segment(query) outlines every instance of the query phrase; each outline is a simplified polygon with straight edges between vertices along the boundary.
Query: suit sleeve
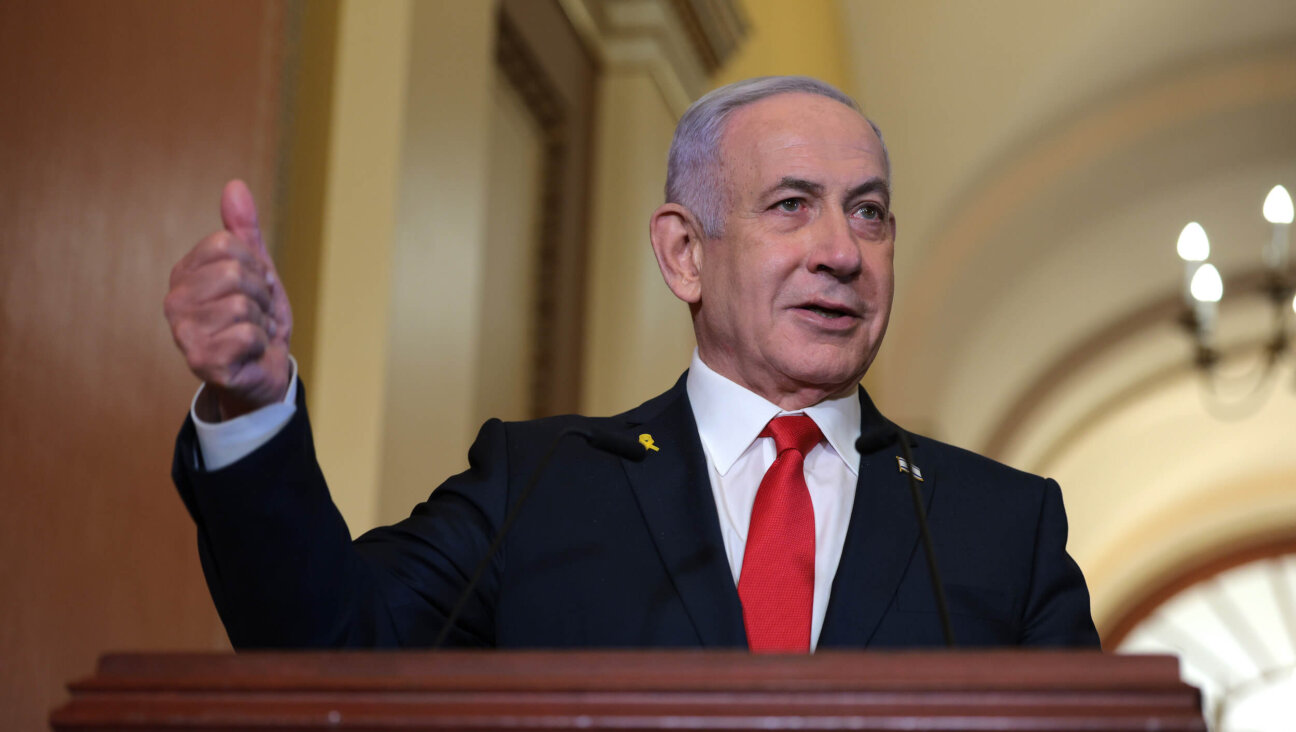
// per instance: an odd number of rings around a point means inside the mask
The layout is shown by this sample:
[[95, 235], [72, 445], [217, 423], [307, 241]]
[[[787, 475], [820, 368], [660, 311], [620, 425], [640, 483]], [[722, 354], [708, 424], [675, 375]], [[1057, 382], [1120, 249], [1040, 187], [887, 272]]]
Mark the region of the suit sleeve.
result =
[[1098, 647], [1100, 643], [1091, 615], [1089, 595], [1081, 569], [1066, 551], [1068, 528], [1060, 487], [1050, 479], [1045, 481], [1045, 491], [1036, 528], [1035, 551], [1031, 570], [1030, 589], [1024, 611], [1022, 644], [1043, 646]]
[[[290, 423], [273, 439], [243, 459], [220, 470], [205, 471], [199, 461], [193, 422], [187, 420], [177, 442], [172, 476], [197, 529], [202, 566], [212, 597], [235, 648], [382, 647], [431, 644], [498, 526], [508, 499], [505, 428], [498, 420], [485, 424], [470, 452], [470, 469], [446, 482], [405, 521], [368, 532], [354, 542], [332, 499], [316, 460], [304, 398]], [[499, 559], [486, 574], [448, 643], [455, 645], [489, 645], [493, 643], [493, 601], [499, 581]]]

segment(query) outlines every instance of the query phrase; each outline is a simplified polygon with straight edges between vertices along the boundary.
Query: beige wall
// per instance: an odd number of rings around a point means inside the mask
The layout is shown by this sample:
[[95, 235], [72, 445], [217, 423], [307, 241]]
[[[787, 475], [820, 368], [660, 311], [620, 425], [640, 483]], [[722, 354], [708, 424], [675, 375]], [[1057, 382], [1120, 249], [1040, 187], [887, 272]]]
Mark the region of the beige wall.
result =
[[482, 321], [476, 350], [477, 380], [473, 411], [474, 421], [481, 422], [492, 417], [516, 421], [530, 416], [531, 371], [536, 350], [531, 331], [539, 270], [539, 250], [542, 221], [544, 158], [544, 133], [527, 104], [501, 71], [495, 72], [491, 95], [488, 189], [493, 211], [507, 213], [487, 216], [483, 259], [485, 263], [478, 303]]
[[386, 416], [383, 411], [391, 318], [390, 301], [399, 179], [410, 46], [411, 3], [402, 0], [372, 5], [348, 0], [341, 3], [337, 34], [336, 67], [321, 238], [314, 333], [313, 382], [308, 385], [317, 453], [336, 502], [354, 532], [375, 525]]
[[467, 465], [465, 455], [477, 422], [474, 400], [485, 223], [493, 14], [489, 4], [461, 4], [428, 0], [375, 4], [343, 0], [339, 17], [336, 66], [316, 301], [312, 383], [308, 385], [317, 450], [334, 497], [354, 535], [404, 516], [443, 477]]
[[494, 75], [493, 51], [494, 15], [489, 4], [423, 0], [415, 4], [410, 27], [411, 47], [401, 145], [396, 233], [388, 307], [391, 314], [382, 425], [383, 453], [378, 483], [380, 524], [403, 518], [445, 476], [467, 467], [466, 454], [478, 424], [475, 404], [479, 332], [485, 327], [481, 311], [487, 216], [495, 210], [486, 197], [489, 166], [490, 96]]
[[850, 92], [853, 82], [847, 34], [837, 0], [799, 0], [793, 13], [786, 0], [744, 0], [741, 4], [745, 11], [749, 26], [746, 38], [737, 51], [714, 76], [713, 83], [717, 86], [752, 77], [771, 75], [805, 75], [821, 79]]
[[694, 345], [687, 307], [673, 296], [663, 282], [648, 240], [648, 217], [662, 203], [665, 178], [664, 164], [677, 117], [647, 73], [631, 69], [605, 73], [599, 83], [600, 109], [591, 202], [591, 253], [588, 290], [587, 340], [583, 410], [601, 416], [621, 412], [669, 387], [687, 366]]

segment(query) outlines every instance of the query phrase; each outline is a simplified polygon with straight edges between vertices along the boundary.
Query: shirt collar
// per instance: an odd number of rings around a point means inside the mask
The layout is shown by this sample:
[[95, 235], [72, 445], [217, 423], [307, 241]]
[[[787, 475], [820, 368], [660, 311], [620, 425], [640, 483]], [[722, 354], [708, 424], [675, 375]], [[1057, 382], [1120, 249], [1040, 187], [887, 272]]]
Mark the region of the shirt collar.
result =
[[825, 401], [796, 412], [786, 412], [764, 398], [714, 371], [703, 362], [695, 348], [686, 382], [686, 389], [700, 437], [719, 474], [723, 476], [751, 445], [770, 419], [781, 414], [803, 413], [812, 418], [836, 453], [853, 473], [858, 474], [859, 455], [854, 445], [860, 434], [861, 407], [857, 393]]

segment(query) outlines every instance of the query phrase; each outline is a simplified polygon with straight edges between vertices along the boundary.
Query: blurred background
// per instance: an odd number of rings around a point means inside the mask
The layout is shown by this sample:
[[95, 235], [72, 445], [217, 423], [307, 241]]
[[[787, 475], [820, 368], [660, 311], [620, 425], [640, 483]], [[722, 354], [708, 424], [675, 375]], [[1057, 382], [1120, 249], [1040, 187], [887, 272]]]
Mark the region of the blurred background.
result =
[[[1274, 185], [1296, 191], [1296, 9], [1289, 0], [891, 1], [857, 0], [189, 0], [3, 0], [0, 12], [0, 368], [0, 717], [13, 729], [34, 729], [105, 650], [229, 648], [200, 576], [193, 527], [168, 480], [173, 440], [197, 384], [175, 350], [160, 311], [171, 265], [217, 226], [220, 186], [234, 176], [249, 181], [296, 314], [294, 349], [308, 388], [319, 457], [353, 533], [400, 518], [445, 476], [466, 466], [466, 448], [484, 418], [621, 411], [671, 385], [694, 347], [686, 310], [662, 284], [647, 242], [647, 216], [659, 203], [673, 122], [693, 98], [720, 84], [758, 74], [815, 75], [853, 94], [884, 131], [894, 163], [897, 293], [890, 334], [865, 384], [883, 411], [903, 425], [1061, 481], [1071, 522], [1070, 549], [1085, 571], [1106, 648], [1178, 653], [1186, 678], [1205, 690], [1208, 719], [1217, 730], [1286, 729], [1296, 710], [1296, 378], [1284, 336], [1293, 315], [1281, 202], [1261, 208]], [[1207, 234], [1224, 295], [1218, 304], [1185, 298], [1187, 278], [1202, 266], [1175, 254], [1181, 230], [1195, 220]]]

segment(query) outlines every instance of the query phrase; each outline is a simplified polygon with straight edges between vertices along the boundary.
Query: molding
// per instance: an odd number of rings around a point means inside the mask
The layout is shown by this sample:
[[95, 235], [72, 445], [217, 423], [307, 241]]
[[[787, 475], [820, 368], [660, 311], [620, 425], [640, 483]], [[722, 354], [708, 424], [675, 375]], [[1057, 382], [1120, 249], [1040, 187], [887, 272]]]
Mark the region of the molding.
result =
[[1185, 560], [1165, 572], [1156, 580], [1145, 584], [1145, 590], [1140, 595], [1125, 602], [1113, 613], [1102, 634], [1104, 650], [1115, 650], [1132, 630], [1164, 604], [1185, 590], [1208, 581], [1225, 572], [1252, 562], [1296, 554], [1296, 529], [1289, 529], [1240, 538], [1226, 544], [1218, 545]]
[[673, 0], [672, 5], [690, 35], [694, 48], [709, 73], [714, 74], [736, 50], [744, 38], [747, 30], [747, 22], [738, 5], [731, 0]]
[[555, 297], [569, 289], [572, 283], [564, 283], [557, 264], [561, 245], [563, 183], [570, 136], [567, 105], [541, 64], [527, 48], [506, 13], [499, 13], [497, 27], [496, 60], [498, 67], [520, 96], [542, 131], [543, 156], [540, 186], [540, 217], [537, 247], [534, 298], [531, 307], [530, 337], [532, 344], [528, 411], [533, 418], [573, 409], [573, 405], [554, 405], [549, 397], [555, 392], [554, 382], [559, 376], [559, 350], [572, 345], [556, 343], [552, 335], [557, 331], [558, 305]]
[[653, 79], [672, 111], [678, 115], [711, 87], [711, 77], [732, 55], [746, 36], [748, 23], [736, 0], [559, 0], [560, 5], [591, 53], [606, 70], [645, 70]]

